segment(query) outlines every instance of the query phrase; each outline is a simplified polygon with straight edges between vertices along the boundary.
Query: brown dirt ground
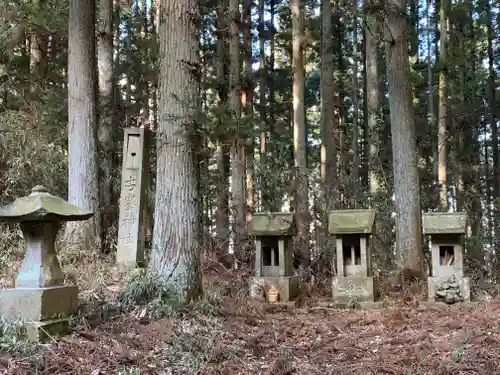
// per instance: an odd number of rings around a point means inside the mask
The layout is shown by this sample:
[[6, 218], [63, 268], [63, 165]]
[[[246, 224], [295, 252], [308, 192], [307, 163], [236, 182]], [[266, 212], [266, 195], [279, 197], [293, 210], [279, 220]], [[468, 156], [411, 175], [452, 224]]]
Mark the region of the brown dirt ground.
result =
[[[414, 300], [392, 300], [383, 308], [364, 310], [335, 310], [313, 298], [302, 299], [297, 307], [273, 306], [248, 302], [243, 293], [230, 297], [225, 297], [220, 301], [219, 312], [214, 315], [204, 315], [187, 307], [178, 318], [153, 321], [141, 317], [140, 311], [108, 318], [95, 327], [84, 319], [73, 334], [44, 346], [37, 358], [0, 354], [0, 373], [20, 375], [67, 375], [72, 374], [109, 375], [162, 375], [173, 374], [230, 375], [340, 374], [373, 375], [396, 374], [400, 375], [489, 374], [500, 374], [500, 301], [493, 301], [474, 308], [457, 305], [428, 308]], [[219, 271], [208, 283], [229, 281], [234, 277]], [[108, 291], [116, 291], [116, 285], [108, 287]], [[88, 296], [94, 292], [87, 290], [83, 295]]]

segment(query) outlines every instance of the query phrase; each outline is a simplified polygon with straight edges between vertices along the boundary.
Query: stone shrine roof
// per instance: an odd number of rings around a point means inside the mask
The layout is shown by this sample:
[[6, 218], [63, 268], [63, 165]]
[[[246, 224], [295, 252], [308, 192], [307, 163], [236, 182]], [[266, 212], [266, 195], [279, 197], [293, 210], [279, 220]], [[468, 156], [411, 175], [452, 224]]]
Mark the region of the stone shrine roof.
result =
[[425, 213], [423, 216], [423, 225], [424, 233], [429, 235], [436, 234], [465, 234], [467, 230], [467, 214], [464, 212], [436, 212], [434, 213]]
[[345, 234], [370, 234], [374, 233], [376, 211], [369, 209], [353, 209], [351, 210], [342, 210], [330, 211], [328, 217], [328, 231], [330, 235]]
[[251, 227], [248, 234], [255, 236], [295, 236], [297, 231], [294, 213], [274, 212], [262, 212], [253, 214], [251, 222]]
[[60, 197], [50, 194], [46, 188], [42, 186], [35, 186], [29, 196], [18, 198], [13, 202], [6, 206], [0, 208], [0, 220], [24, 221], [49, 220], [54, 220], [56, 219], [68, 221], [75, 221], [86, 220], [92, 217], [93, 213], [79, 208], [69, 203]]

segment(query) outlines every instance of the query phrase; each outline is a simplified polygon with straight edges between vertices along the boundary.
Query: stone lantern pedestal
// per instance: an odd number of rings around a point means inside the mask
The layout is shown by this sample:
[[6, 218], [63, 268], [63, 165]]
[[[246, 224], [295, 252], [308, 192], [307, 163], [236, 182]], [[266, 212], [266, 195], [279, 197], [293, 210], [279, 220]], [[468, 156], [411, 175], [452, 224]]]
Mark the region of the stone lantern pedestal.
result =
[[36, 186], [29, 196], [18, 199], [9, 205], [0, 209], [0, 220], [19, 222], [26, 244], [26, 253], [14, 283], [14, 288], [0, 289], [0, 313], [8, 321], [22, 319], [26, 325], [28, 341], [42, 341], [46, 338], [67, 332], [69, 316], [78, 310], [78, 287], [74, 285], [64, 285], [64, 276], [55, 251], [55, 241], [57, 233], [63, 221], [88, 220], [93, 214], [72, 205], [60, 198], [52, 195], [42, 186]]

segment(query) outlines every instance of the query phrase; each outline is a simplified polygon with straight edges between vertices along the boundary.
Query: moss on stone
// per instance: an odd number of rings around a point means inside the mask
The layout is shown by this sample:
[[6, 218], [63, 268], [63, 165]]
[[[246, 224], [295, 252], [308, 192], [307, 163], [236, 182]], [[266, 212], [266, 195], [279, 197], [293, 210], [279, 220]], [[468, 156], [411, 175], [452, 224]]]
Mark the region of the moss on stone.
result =
[[465, 234], [467, 229], [467, 214], [463, 212], [447, 212], [445, 213], [427, 213], [423, 215], [423, 227], [425, 234]]
[[292, 236], [296, 235], [296, 225], [294, 213], [270, 212], [268, 213], [255, 213], [252, 218], [249, 234], [255, 236]]
[[371, 234], [374, 232], [376, 211], [368, 209], [360, 209], [354, 210], [343, 210], [331, 211], [328, 216], [328, 230], [330, 235], [345, 234]]

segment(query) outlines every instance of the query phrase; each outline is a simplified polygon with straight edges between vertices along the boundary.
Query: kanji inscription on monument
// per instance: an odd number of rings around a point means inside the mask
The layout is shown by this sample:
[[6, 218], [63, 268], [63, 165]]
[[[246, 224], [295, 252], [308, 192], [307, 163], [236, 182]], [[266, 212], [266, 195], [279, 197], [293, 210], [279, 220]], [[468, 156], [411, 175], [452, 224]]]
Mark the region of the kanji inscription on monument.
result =
[[119, 267], [122, 270], [143, 266], [144, 262], [145, 230], [143, 214], [144, 210], [142, 209], [146, 199], [145, 192], [145, 174], [148, 166], [147, 159], [147, 135], [145, 129], [133, 127], [125, 129], [124, 140], [122, 172], [119, 220], [117, 254], [116, 260]]

